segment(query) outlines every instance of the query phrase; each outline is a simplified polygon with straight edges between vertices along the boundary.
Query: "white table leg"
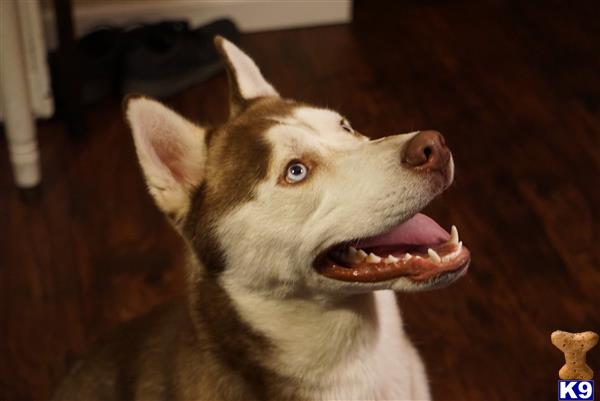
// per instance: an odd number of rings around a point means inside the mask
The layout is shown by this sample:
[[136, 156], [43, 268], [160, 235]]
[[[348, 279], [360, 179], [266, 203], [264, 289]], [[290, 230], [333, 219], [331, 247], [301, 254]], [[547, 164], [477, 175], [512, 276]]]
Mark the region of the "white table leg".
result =
[[12, 164], [16, 185], [23, 188], [33, 187], [40, 182], [40, 165], [34, 118], [28, 98], [28, 89], [21, 37], [19, 30], [16, 0], [0, 0], [0, 90], [10, 159]]

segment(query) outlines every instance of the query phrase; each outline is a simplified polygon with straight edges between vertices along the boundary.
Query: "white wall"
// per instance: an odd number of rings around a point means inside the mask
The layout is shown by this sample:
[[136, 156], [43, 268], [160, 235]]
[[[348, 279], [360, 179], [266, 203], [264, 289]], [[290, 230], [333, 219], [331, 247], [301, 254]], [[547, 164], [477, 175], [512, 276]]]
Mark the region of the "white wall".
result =
[[[199, 0], [78, 0], [74, 0], [74, 15], [77, 37], [82, 36], [97, 26], [107, 24], [121, 26], [167, 19], [184, 19], [189, 21], [192, 26], [197, 26], [220, 17], [228, 17], [234, 20], [242, 32], [250, 32], [351, 22], [352, 0]], [[55, 47], [56, 39], [52, 6], [45, 0], [44, 5], [44, 18], [47, 43], [50, 49]]]

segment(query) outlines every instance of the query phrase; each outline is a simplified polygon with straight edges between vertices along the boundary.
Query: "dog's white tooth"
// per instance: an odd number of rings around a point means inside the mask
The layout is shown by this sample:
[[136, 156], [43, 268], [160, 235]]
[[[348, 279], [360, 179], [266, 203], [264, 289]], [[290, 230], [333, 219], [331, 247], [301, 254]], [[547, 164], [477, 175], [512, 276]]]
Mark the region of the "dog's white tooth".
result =
[[398, 262], [400, 260], [392, 255], [388, 255], [388, 256], [384, 261], [385, 264], [389, 264]]
[[457, 252], [456, 251], [442, 257], [442, 262], [444, 262], [444, 263], [449, 261], [454, 257], [455, 257]]
[[367, 263], [377, 263], [381, 262], [381, 257], [378, 256], [373, 253], [370, 253], [367, 258]]
[[459, 255], [462, 249], [462, 241], [459, 241], [454, 250], [450, 253], [442, 257], [442, 261], [445, 262], [446, 262], [454, 258]]
[[441, 258], [440, 257], [434, 249], [428, 248], [428, 254], [429, 256], [434, 262], [439, 263], [441, 262]]
[[359, 272], [356, 270], [354, 270], [352, 274], [354, 275], [352, 276], [358, 276]]
[[403, 255], [402, 259], [405, 260], [410, 260], [413, 256], [413, 255], [409, 253], [405, 253], [407, 254]]
[[454, 224], [451, 228], [451, 233], [450, 242], [454, 244], [458, 244], [459, 240], [459, 236], [458, 231], [455, 225]]
[[364, 250], [360, 249], [357, 253], [358, 261], [361, 261], [367, 258], [368, 256], [366, 252]]

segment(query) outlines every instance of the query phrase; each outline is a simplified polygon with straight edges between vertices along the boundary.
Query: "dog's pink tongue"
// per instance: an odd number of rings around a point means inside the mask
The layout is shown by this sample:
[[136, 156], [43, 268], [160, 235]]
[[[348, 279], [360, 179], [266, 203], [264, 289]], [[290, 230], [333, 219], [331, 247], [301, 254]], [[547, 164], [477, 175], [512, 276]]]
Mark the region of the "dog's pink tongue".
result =
[[401, 245], [429, 245], [447, 241], [450, 237], [449, 233], [440, 226], [432, 219], [424, 214], [418, 213], [415, 216], [388, 232], [365, 240], [360, 242], [356, 247], [365, 248], [382, 246]]

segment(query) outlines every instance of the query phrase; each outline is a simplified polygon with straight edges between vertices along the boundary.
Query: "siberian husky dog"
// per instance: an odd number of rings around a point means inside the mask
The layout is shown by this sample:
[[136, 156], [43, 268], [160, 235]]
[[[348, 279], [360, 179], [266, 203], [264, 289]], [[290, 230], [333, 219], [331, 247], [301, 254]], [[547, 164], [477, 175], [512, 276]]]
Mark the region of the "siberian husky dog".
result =
[[434, 131], [422, 131], [370, 140], [353, 128], [345, 117], [334, 111], [283, 98], [263, 76], [251, 58], [227, 40], [217, 37], [214, 41], [225, 63], [230, 87], [230, 117], [224, 125], [213, 129], [196, 125], [155, 100], [140, 96], [127, 98], [124, 111], [132, 131], [137, 154], [150, 194], [183, 239], [189, 255], [186, 296], [124, 325], [101, 340], [64, 380], [55, 397], [63, 400], [425, 400], [431, 398], [423, 362], [405, 333], [395, 294], [443, 287], [465, 274], [471, 257], [453, 226], [450, 234], [419, 211], [453, 182], [454, 162], [441, 134]]

